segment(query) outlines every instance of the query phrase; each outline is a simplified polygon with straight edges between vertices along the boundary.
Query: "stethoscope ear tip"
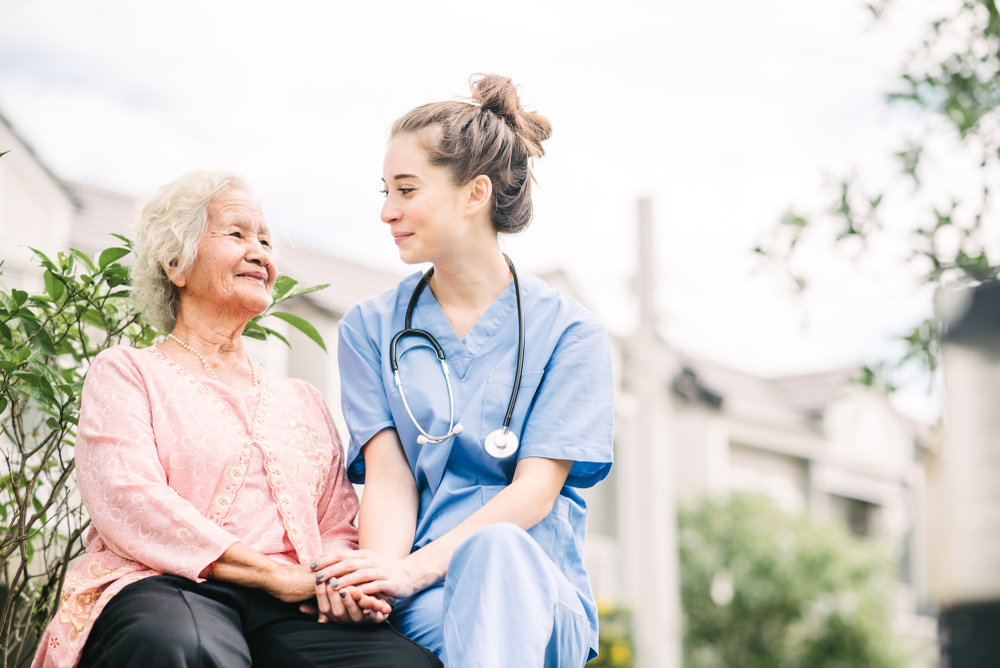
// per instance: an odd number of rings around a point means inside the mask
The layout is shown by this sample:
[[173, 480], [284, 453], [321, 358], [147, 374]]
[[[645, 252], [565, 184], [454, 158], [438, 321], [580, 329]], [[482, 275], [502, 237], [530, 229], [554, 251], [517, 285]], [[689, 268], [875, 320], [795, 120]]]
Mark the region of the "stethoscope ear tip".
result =
[[423, 445], [428, 443], [429, 441], [426, 436], [422, 435], [419, 435], [416, 440], [418, 444]]
[[452, 433], [456, 435], [462, 433], [464, 430], [464, 428], [460, 423], [455, 425], [452, 431]]

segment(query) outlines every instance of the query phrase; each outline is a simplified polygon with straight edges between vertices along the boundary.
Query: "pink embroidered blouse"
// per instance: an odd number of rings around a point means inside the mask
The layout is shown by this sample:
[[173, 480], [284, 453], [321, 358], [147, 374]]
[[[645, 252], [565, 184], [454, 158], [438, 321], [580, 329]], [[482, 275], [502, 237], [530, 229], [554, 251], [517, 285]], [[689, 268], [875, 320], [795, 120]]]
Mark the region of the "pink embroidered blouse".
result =
[[85, 553], [68, 574], [54, 619], [43, 637], [32, 668], [72, 668], [77, 663], [89, 631], [109, 600], [125, 586], [143, 578], [166, 573], [201, 581], [199, 574], [237, 540], [283, 564], [307, 563], [332, 550], [357, 547], [357, 532], [353, 525], [359, 502], [344, 473], [340, 440], [325, 403], [316, 389], [302, 381], [282, 378], [260, 369], [258, 386], [246, 393], [193, 373], [159, 350], [115, 347], [97, 356], [85, 382], [75, 454], [79, 490], [92, 520]]

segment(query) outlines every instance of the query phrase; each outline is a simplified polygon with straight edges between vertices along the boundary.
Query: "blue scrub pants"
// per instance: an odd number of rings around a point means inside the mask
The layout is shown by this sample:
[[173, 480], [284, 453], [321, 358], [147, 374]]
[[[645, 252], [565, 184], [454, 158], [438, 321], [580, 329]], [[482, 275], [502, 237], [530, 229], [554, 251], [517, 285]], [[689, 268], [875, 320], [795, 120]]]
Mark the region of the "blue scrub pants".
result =
[[454, 553], [444, 582], [400, 602], [389, 619], [394, 628], [437, 654], [447, 668], [583, 668], [589, 655], [590, 624], [576, 590], [528, 533], [512, 524], [500, 523], [482, 528], [461, 544]]

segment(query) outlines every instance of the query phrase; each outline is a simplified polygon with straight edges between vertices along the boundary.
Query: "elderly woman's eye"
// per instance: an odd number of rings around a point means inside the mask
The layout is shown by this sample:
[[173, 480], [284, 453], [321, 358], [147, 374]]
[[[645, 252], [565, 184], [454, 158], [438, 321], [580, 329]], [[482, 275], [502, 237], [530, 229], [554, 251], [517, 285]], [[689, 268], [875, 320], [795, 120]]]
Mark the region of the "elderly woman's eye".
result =
[[234, 232], [233, 232], [228, 236], [233, 236], [237, 238], [242, 239], [242, 233], [238, 231]]

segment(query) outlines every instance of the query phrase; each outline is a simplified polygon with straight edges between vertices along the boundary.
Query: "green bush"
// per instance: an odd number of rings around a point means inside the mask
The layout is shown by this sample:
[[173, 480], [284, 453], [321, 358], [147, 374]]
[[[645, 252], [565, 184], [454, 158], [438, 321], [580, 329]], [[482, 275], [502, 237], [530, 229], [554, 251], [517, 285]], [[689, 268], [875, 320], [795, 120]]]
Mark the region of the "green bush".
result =
[[634, 649], [631, 634], [631, 616], [627, 608], [602, 601], [598, 601], [598, 608], [600, 629], [599, 648], [599, 656], [587, 664], [589, 668], [634, 668]]
[[891, 605], [895, 583], [891, 558], [881, 545], [852, 538], [843, 527], [813, 522], [808, 515], [792, 517], [761, 497], [733, 493], [727, 500], [707, 499], [695, 507], [684, 509], [679, 513], [682, 605], [684, 620], [684, 656], [686, 668], [894, 668], [905, 664], [891, 629]]
[[[142, 323], [129, 304], [128, 269], [121, 262], [131, 251], [131, 242], [122, 236], [123, 247], [108, 248], [93, 259], [74, 249], [51, 258], [34, 250], [42, 270], [44, 291], [32, 294], [0, 284], [0, 486], [0, 595], [3, 601], [0, 636], [4, 668], [31, 660], [37, 640], [54, 611], [70, 563], [83, 552], [83, 537], [90, 521], [75, 489], [73, 449], [83, 382], [91, 361], [102, 350], [121, 343], [145, 348], [155, 342], [160, 334]], [[274, 304], [326, 286], [295, 290], [296, 280], [280, 276], [274, 288]], [[322, 338], [310, 324], [293, 314], [267, 311], [296, 327], [323, 347]], [[261, 315], [248, 325], [246, 335], [261, 339], [281, 335], [260, 324]]]

